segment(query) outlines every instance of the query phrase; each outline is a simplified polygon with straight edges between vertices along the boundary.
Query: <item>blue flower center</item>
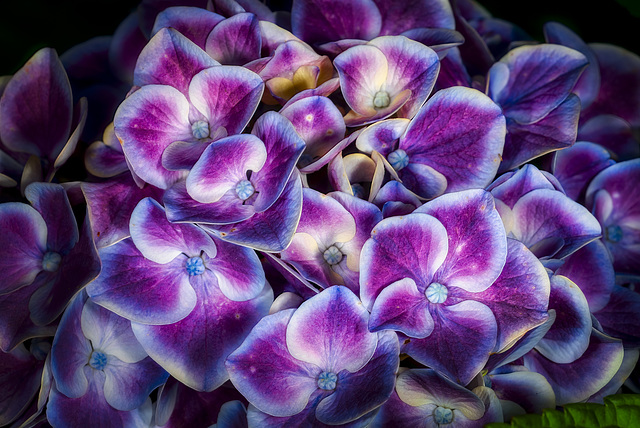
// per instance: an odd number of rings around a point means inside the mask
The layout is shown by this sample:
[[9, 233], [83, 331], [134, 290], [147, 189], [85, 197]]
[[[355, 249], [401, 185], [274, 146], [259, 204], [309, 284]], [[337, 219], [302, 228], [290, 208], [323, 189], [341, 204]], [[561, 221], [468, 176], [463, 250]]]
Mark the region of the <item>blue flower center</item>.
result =
[[443, 303], [447, 299], [448, 291], [447, 287], [437, 282], [434, 282], [429, 285], [425, 291], [425, 295], [429, 301], [429, 302], [437, 304]]
[[393, 168], [397, 171], [401, 170], [409, 164], [409, 157], [405, 151], [401, 149], [395, 151], [388, 154], [387, 159]]
[[107, 357], [104, 353], [100, 351], [94, 350], [91, 354], [89, 360], [89, 365], [93, 368], [97, 370], [103, 370], [106, 366], [108, 361]]
[[452, 410], [447, 408], [438, 406], [434, 409], [433, 413], [434, 421], [438, 424], [450, 424], [453, 420], [454, 416]]
[[186, 262], [186, 270], [190, 276], [200, 275], [205, 272], [205, 267], [204, 262], [202, 258], [198, 256], [189, 258]]
[[249, 180], [244, 179], [238, 182], [236, 186], [236, 193], [239, 199], [244, 201], [250, 198], [255, 192], [255, 188]]
[[365, 197], [366, 193], [364, 188], [361, 184], [357, 183], [356, 183], [351, 186], [352, 192], [355, 196], [361, 199], [365, 199]]
[[326, 390], [330, 391], [336, 388], [337, 379], [337, 375], [332, 372], [322, 372], [318, 378], [317, 384], [320, 389]]
[[203, 139], [209, 137], [210, 133], [210, 130], [208, 122], [200, 120], [198, 120], [191, 125], [192, 134], [194, 138], [199, 139]]
[[55, 252], [48, 252], [44, 254], [42, 262], [42, 269], [49, 272], [54, 272], [58, 270], [62, 258], [61, 255]]
[[330, 265], [335, 265], [339, 263], [342, 259], [343, 257], [343, 253], [334, 245], [332, 245], [324, 251], [323, 256], [325, 261]]
[[377, 92], [374, 96], [373, 104], [375, 109], [380, 109], [388, 107], [390, 104], [390, 97], [388, 92], [382, 90]]
[[609, 241], [615, 243], [619, 242], [622, 239], [623, 235], [622, 229], [617, 225], [609, 225], [605, 230], [605, 238]]

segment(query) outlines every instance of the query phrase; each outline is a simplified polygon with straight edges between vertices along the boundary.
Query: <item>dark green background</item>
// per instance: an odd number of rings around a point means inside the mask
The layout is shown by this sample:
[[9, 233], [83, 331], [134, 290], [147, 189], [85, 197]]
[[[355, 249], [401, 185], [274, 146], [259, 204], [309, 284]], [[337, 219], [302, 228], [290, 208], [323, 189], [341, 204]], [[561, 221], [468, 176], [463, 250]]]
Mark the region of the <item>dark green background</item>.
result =
[[[32, 0], [12, 1], [3, 1], [0, 11], [0, 75], [12, 74], [39, 48], [47, 46], [55, 48], [60, 54], [72, 46], [95, 36], [112, 34], [116, 27], [138, 3], [138, 1], [77, 0], [54, 2], [50, 0]], [[540, 0], [536, 1], [516, 0], [485, 0], [480, 2], [496, 17], [508, 20], [518, 25], [538, 40], [542, 39], [542, 25], [549, 20], [559, 21], [573, 29], [587, 42], [613, 43], [640, 54], [640, 0], [601, 0], [593, 3], [583, 0]], [[289, 0], [270, 0], [273, 8], [285, 8]]]

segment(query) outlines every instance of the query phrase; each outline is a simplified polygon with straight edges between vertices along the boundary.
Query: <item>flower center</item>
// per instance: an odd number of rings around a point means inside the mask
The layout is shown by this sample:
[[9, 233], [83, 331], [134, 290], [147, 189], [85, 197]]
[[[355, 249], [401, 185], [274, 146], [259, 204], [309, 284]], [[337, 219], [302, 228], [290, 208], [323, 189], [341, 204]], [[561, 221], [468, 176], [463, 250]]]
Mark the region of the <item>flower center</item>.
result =
[[377, 92], [374, 96], [373, 105], [374, 103], [374, 108], [379, 109], [385, 108], [389, 106], [390, 104], [390, 97], [388, 92], [382, 90]]
[[606, 228], [605, 233], [606, 239], [611, 242], [617, 243], [618, 242], [622, 239], [623, 235], [622, 229], [617, 225], [611, 225]]
[[337, 375], [332, 372], [322, 372], [318, 378], [317, 384], [320, 389], [327, 390], [334, 390], [336, 387], [337, 379]]
[[107, 363], [108, 360], [106, 355], [100, 351], [94, 350], [91, 354], [89, 360], [89, 365], [93, 368], [97, 370], [102, 370], [106, 367]]
[[447, 298], [448, 292], [447, 287], [439, 283], [435, 282], [429, 285], [425, 291], [425, 295], [429, 301], [429, 302], [437, 304], [443, 303]]
[[343, 257], [343, 253], [334, 245], [332, 245], [324, 251], [323, 256], [325, 261], [330, 265], [335, 265], [339, 263], [342, 259]]
[[395, 151], [388, 154], [387, 159], [393, 168], [397, 171], [401, 170], [409, 164], [409, 157], [405, 151], [401, 149]]
[[202, 258], [198, 256], [189, 258], [186, 262], [186, 270], [190, 276], [200, 275], [205, 272], [205, 267], [204, 262]]
[[198, 120], [191, 125], [192, 134], [194, 138], [199, 139], [203, 139], [209, 137], [210, 133], [209, 125], [207, 121]]
[[255, 192], [255, 188], [249, 180], [244, 179], [238, 182], [236, 186], [236, 193], [239, 199], [244, 201], [250, 198]]
[[58, 270], [60, 263], [62, 258], [61, 255], [55, 252], [48, 252], [44, 254], [42, 262], [42, 269], [49, 272], [54, 272]]
[[434, 421], [438, 424], [448, 424], [452, 422], [454, 417], [452, 410], [447, 408], [438, 406], [434, 409], [433, 413]]

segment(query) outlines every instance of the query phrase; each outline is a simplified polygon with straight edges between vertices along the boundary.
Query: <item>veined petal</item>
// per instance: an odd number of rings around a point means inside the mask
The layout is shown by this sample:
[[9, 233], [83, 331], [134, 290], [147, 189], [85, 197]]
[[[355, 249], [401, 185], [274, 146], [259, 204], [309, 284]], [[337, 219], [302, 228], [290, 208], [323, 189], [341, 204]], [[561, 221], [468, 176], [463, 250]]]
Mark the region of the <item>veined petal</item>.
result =
[[225, 19], [223, 16], [198, 7], [188, 6], [171, 6], [158, 13], [151, 33], [153, 36], [163, 28], [170, 27], [176, 30], [194, 43], [204, 50], [207, 37], [213, 28], [219, 23]]
[[104, 370], [105, 375], [104, 390], [104, 397], [108, 404], [116, 409], [122, 411], [131, 411], [141, 406], [147, 400], [150, 393], [159, 386], [165, 382], [169, 374], [153, 360], [147, 357], [142, 360], [135, 363], [127, 363], [123, 362], [116, 357], [110, 355], [108, 363]]
[[313, 364], [328, 372], [336, 374], [342, 370], [347, 370], [353, 373], [361, 369], [371, 358], [375, 350], [377, 342], [377, 334], [369, 332], [367, 325], [369, 314], [356, 296], [348, 288], [341, 286], [332, 286], [310, 299], [302, 303], [291, 318], [287, 327], [286, 336], [287, 347], [292, 356], [307, 363]]
[[455, 27], [453, 12], [450, 4], [444, 0], [412, 0], [398, 3], [398, 2], [387, 0], [373, 0], [381, 14], [382, 18], [382, 27], [380, 31], [380, 35], [395, 35], [412, 28], [439, 28], [454, 29]]
[[234, 65], [243, 65], [255, 59], [260, 58], [260, 53], [262, 44], [262, 40], [258, 17], [252, 13], [239, 13], [228, 18], [216, 25], [207, 37], [206, 44], [206, 52], [213, 58], [223, 64]]

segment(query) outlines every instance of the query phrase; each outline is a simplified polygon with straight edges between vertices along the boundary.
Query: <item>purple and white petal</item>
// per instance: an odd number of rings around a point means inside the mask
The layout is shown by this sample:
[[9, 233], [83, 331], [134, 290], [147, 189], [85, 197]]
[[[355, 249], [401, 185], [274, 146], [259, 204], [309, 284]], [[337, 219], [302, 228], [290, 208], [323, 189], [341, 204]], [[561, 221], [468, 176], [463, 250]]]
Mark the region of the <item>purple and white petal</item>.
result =
[[154, 85], [158, 84], [172, 86], [181, 92], [184, 96], [188, 96], [189, 85], [193, 77], [201, 71], [207, 68], [219, 65], [219, 63], [209, 56], [205, 51], [174, 28], [162, 28], [155, 34], [143, 49], [138, 58], [136, 65], [133, 84], [137, 86]]
[[160, 188], [165, 189], [186, 174], [182, 171], [168, 171], [162, 164], [162, 153], [172, 142], [193, 139], [192, 126], [189, 120], [189, 112], [190, 106], [185, 96], [173, 87], [162, 85], [147, 85], [137, 90], [122, 102], [115, 114], [114, 120], [115, 132], [122, 144], [123, 150], [132, 169], [139, 177], [148, 183]]
[[361, 132], [356, 141], [357, 148], [364, 153], [371, 154], [374, 150], [386, 157], [397, 148], [398, 142], [405, 132], [410, 122], [408, 119], [400, 118], [393, 118], [377, 122], [367, 127]]
[[223, 16], [198, 7], [186, 6], [171, 6], [158, 13], [153, 28], [151, 32], [152, 36], [165, 27], [170, 27], [176, 30], [194, 43], [204, 50], [207, 37], [213, 28], [219, 23], [224, 20]]
[[108, 365], [104, 368], [105, 377], [104, 388], [104, 399], [114, 408], [121, 411], [131, 411], [141, 406], [148, 398], [150, 393], [166, 381], [169, 374], [155, 362], [151, 358], [147, 357], [135, 363], [127, 363], [123, 362], [114, 356], [108, 355]]
[[555, 394], [550, 384], [541, 374], [530, 371], [514, 371], [512, 372], [500, 372], [488, 375], [491, 383], [491, 388], [501, 400], [507, 400], [515, 402], [520, 406], [528, 413], [539, 413], [546, 409], [555, 408]]
[[222, 64], [231, 65], [243, 65], [255, 59], [260, 58], [260, 53], [262, 45], [262, 38], [258, 18], [253, 13], [240, 13], [226, 19], [215, 26], [206, 39], [206, 52], [213, 58]]
[[295, 359], [289, 352], [286, 342], [286, 332], [289, 321], [295, 310], [289, 309], [262, 318], [252, 330], [242, 344], [227, 358], [226, 367], [232, 383], [248, 401], [259, 409], [274, 416], [292, 416], [302, 411], [307, 405], [311, 396], [318, 388], [316, 377], [323, 371], [320, 367]]
[[438, 270], [435, 280], [448, 287], [459, 287], [470, 292], [477, 292], [485, 290], [498, 278], [504, 266], [507, 255], [507, 238], [502, 221], [494, 205], [494, 200], [490, 193], [479, 189], [446, 194], [426, 203], [417, 209], [414, 213], [426, 213], [438, 219], [446, 230], [448, 238], [448, 250], [446, 258]]

